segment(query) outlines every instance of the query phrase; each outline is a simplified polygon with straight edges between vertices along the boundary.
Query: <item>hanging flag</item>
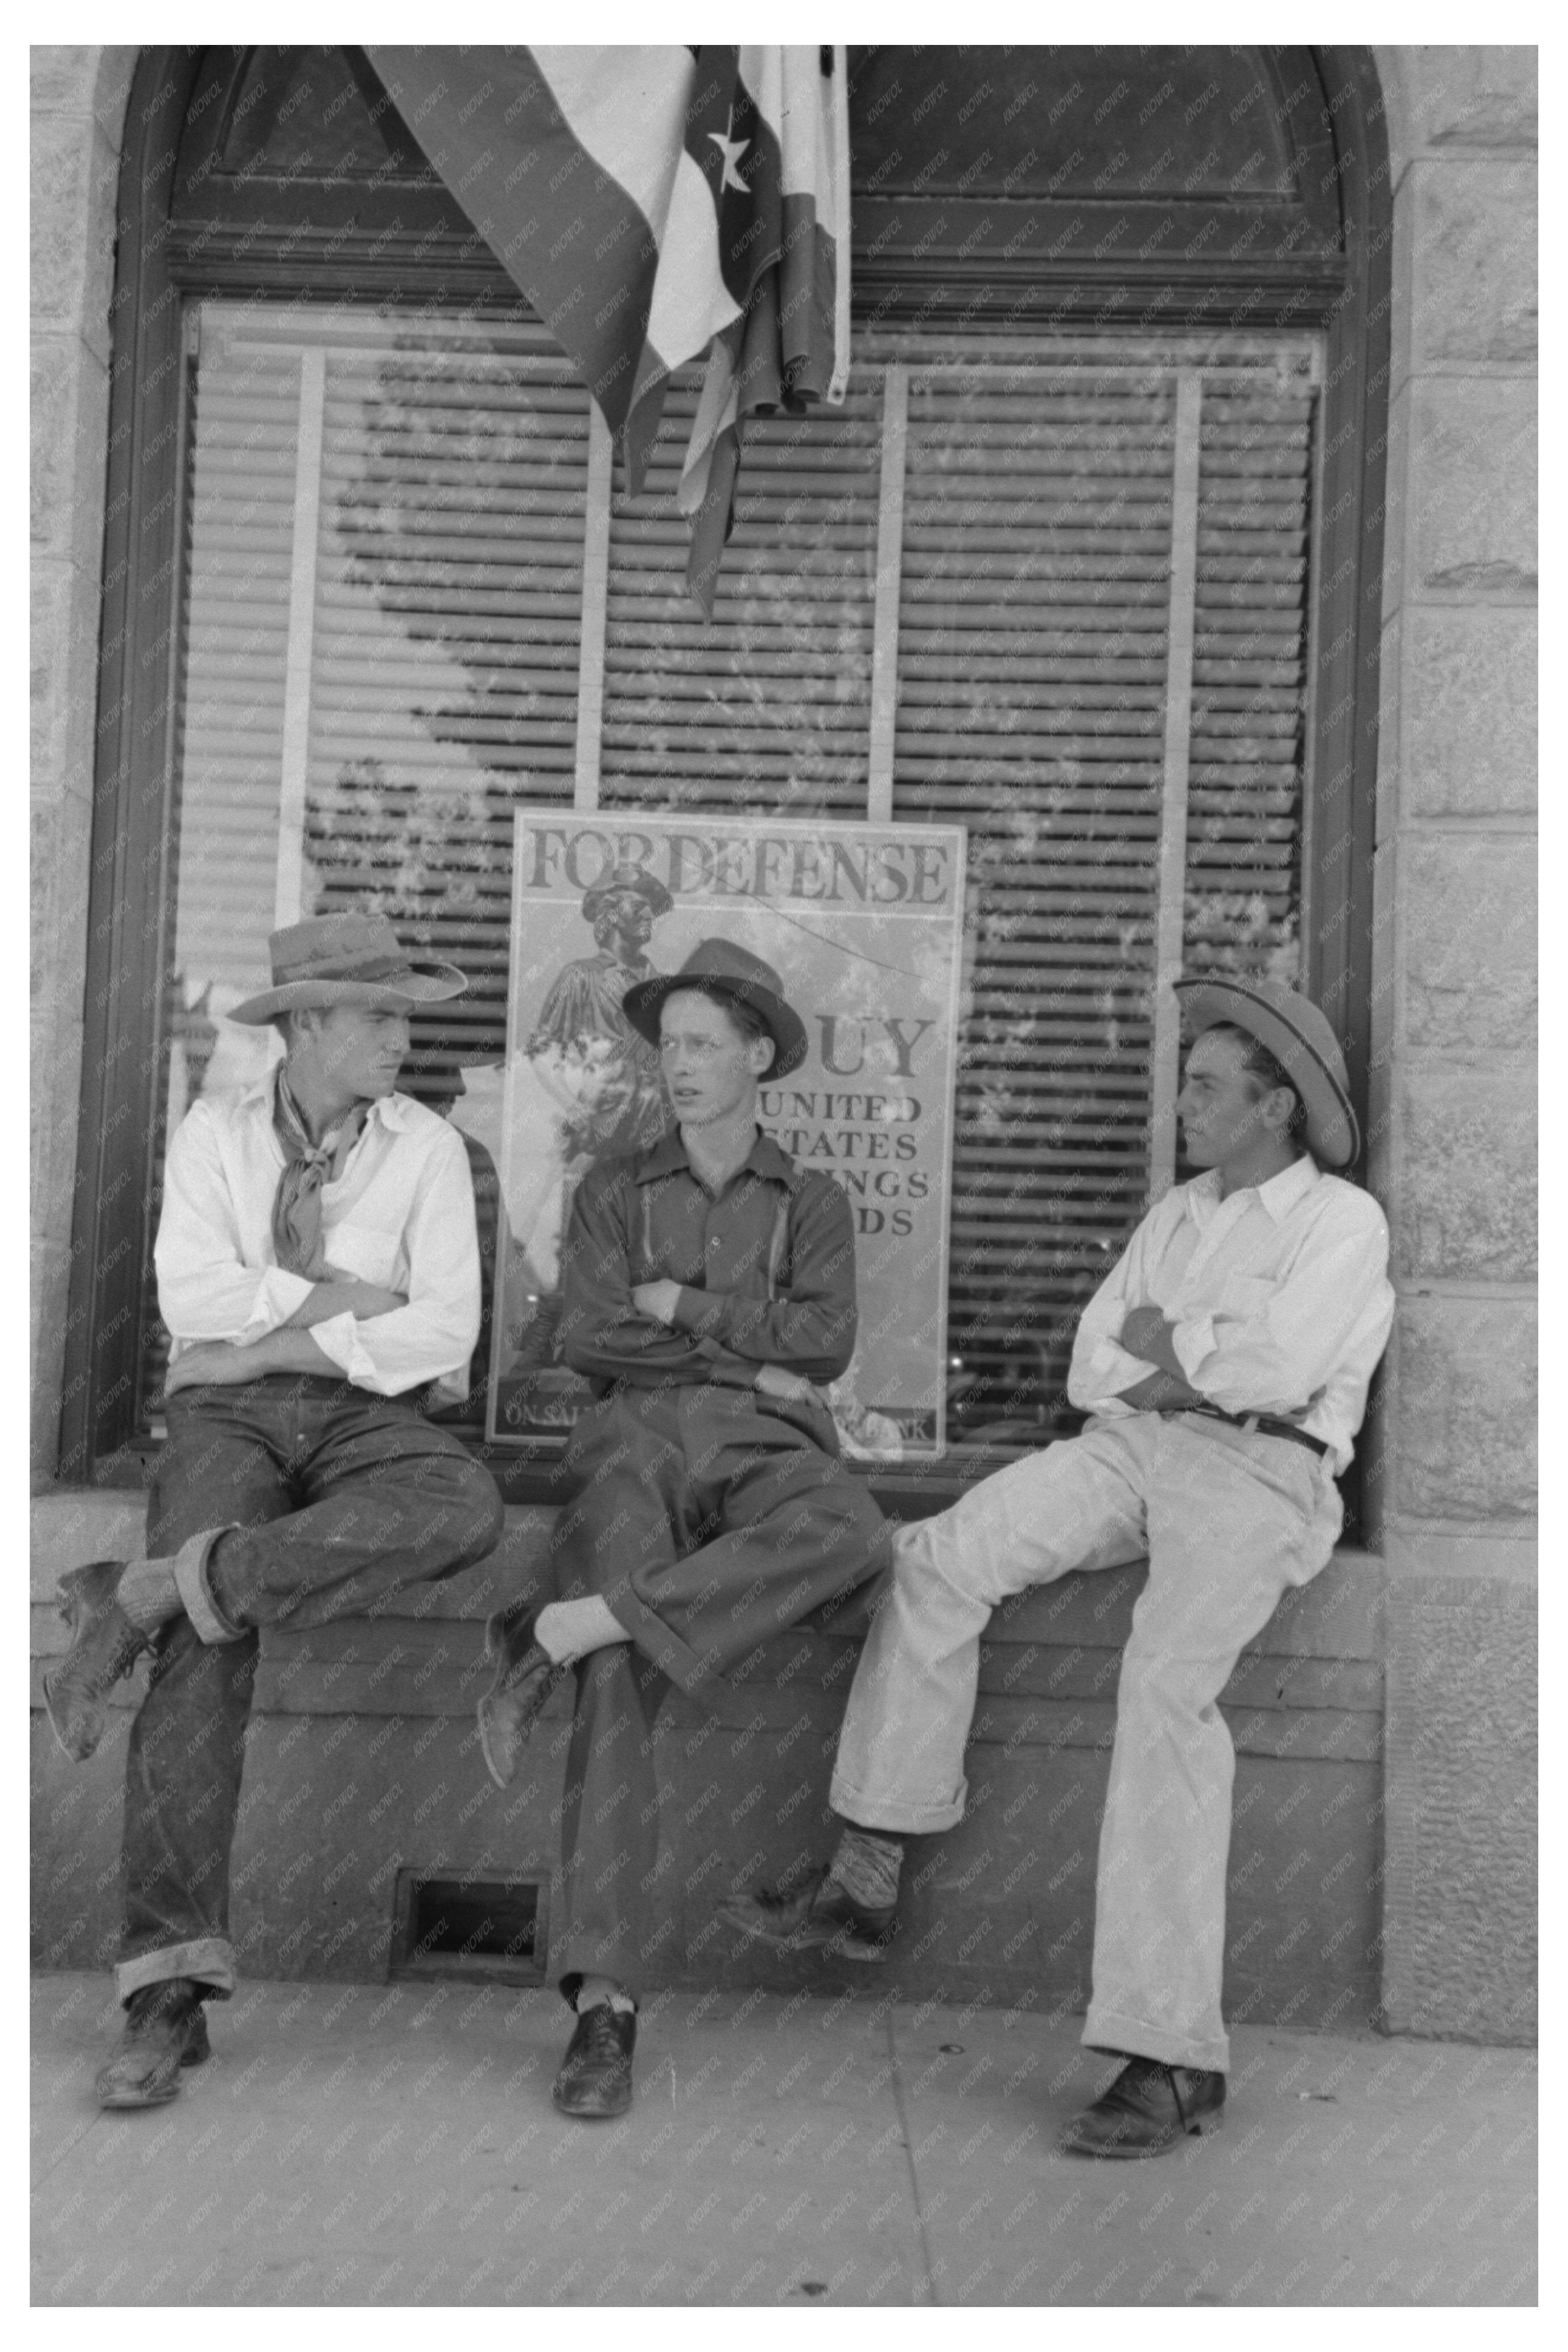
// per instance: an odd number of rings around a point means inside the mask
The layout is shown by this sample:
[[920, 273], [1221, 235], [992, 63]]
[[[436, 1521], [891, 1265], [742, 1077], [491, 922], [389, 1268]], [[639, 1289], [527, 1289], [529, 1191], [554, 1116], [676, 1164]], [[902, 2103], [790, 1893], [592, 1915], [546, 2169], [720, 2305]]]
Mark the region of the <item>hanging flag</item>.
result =
[[702, 51], [702, 80], [717, 86], [708, 109], [687, 130], [688, 146], [706, 141], [722, 156], [716, 198], [721, 260], [742, 315], [715, 334], [678, 496], [680, 509], [695, 517], [687, 583], [711, 618], [720, 559], [731, 531], [744, 417], [779, 406], [799, 414], [814, 400], [843, 401], [848, 371], [848, 153], [847, 87], [843, 49], [773, 46]]
[[641, 489], [671, 372], [708, 350], [710, 365], [681, 478], [679, 505], [695, 519], [687, 583], [711, 618], [721, 552], [731, 530], [743, 420], [762, 409], [844, 399], [848, 364], [848, 137], [844, 49], [813, 46], [719, 47], [372, 47], [366, 52], [410, 131], [448, 189], [581, 373], [622, 450], [629, 490]]

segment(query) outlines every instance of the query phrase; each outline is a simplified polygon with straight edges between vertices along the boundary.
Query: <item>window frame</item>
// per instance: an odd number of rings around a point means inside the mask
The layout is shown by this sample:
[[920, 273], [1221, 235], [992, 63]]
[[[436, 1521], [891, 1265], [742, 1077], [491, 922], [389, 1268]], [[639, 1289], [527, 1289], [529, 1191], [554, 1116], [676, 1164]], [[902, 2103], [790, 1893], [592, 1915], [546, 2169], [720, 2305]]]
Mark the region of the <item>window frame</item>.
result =
[[[443, 192], [400, 184], [367, 203], [364, 182], [314, 183], [286, 241], [265, 234], [279, 217], [275, 181], [225, 193], [203, 164], [219, 150], [251, 53], [166, 47], [143, 49], [132, 81], [121, 170], [84, 1024], [86, 1030], [58, 1473], [63, 1481], [139, 1485], [158, 1446], [134, 1434], [140, 1318], [160, 1069], [147, 1030], [167, 950], [173, 856], [171, 734], [178, 706], [177, 568], [184, 525], [182, 493], [186, 304], [203, 295], [362, 300], [408, 299], [413, 268], [422, 295], [446, 307], [530, 314]], [[908, 205], [900, 236], [884, 237], [889, 199], [856, 206], [855, 311], [891, 321], [965, 311], [1077, 326], [1133, 326], [1159, 290], [1158, 323], [1173, 328], [1320, 328], [1327, 333], [1310, 633], [1312, 667], [1303, 816], [1304, 977], [1344, 1041], [1353, 1098], [1365, 1118], [1371, 1023], [1373, 871], [1390, 321], [1392, 201], [1383, 103], [1370, 49], [1275, 52], [1268, 68], [1280, 93], [1310, 58], [1333, 143], [1342, 222], [1340, 255], [1258, 250], [1236, 207], [1228, 252], [1154, 271], [1136, 255], [1097, 260], [1093, 222], [1066, 242], [1040, 226], [982, 276], [962, 257], [955, 235], [933, 241], [919, 202]], [[878, 1498], [906, 1516], [942, 1507], [977, 1471], [871, 1474]], [[510, 1501], [561, 1499], [562, 1470], [489, 1451], [473, 1440]], [[194, 140], [186, 135], [190, 103], [204, 79], [222, 89]], [[174, 220], [177, 171], [207, 204]], [[349, 68], [367, 91], [374, 80], [356, 50]]]

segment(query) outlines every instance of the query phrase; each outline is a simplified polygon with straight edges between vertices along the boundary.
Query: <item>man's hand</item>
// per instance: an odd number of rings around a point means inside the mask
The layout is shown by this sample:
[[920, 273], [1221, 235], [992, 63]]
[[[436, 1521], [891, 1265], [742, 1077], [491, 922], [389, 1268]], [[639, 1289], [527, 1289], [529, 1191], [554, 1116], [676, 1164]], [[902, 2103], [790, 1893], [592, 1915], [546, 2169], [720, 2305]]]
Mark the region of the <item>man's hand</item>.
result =
[[407, 1295], [330, 1268], [326, 1277], [315, 1283], [309, 1295], [281, 1328], [302, 1330], [347, 1312], [357, 1319], [373, 1319], [407, 1306]]
[[1191, 1407], [1204, 1402], [1205, 1399], [1184, 1381], [1157, 1369], [1137, 1383], [1119, 1392], [1123, 1402], [1140, 1411], [1155, 1412]]
[[341, 1368], [321, 1349], [310, 1331], [292, 1328], [286, 1324], [247, 1344], [216, 1341], [196, 1343], [184, 1351], [166, 1372], [164, 1397], [189, 1387], [238, 1385], [275, 1372], [321, 1374], [342, 1380]]
[[765, 1363], [758, 1367], [752, 1385], [758, 1392], [779, 1401], [797, 1402], [822, 1401], [814, 1384], [802, 1376], [791, 1373], [776, 1364]]
[[1169, 1364], [1173, 1356], [1173, 1328], [1156, 1307], [1147, 1306], [1134, 1308], [1125, 1318], [1119, 1337], [1119, 1343], [1126, 1351], [1151, 1362]]
[[211, 1341], [194, 1344], [168, 1367], [164, 1383], [165, 1397], [187, 1387], [238, 1384], [258, 1376], [269, 1367], [257, 1360], [257, 1350], [252, 1347], [224, 1341]]
[[631, 1292], [632, 1303], [638, 1312], [664, 1325], [674, 1327], [680, 1286], [668, 1277], [634, 1286]]
[[336, 1308], [336, 1312], [348, 1311], [358, 1319], [371, 1319], [401, 1309], [408, 1305], [407, 1296], [395, 1290], [353, 1277], [342, 1282], [334, 1281], [331, 1286], [333, 1291], [348, 1294], [346, 1301]]

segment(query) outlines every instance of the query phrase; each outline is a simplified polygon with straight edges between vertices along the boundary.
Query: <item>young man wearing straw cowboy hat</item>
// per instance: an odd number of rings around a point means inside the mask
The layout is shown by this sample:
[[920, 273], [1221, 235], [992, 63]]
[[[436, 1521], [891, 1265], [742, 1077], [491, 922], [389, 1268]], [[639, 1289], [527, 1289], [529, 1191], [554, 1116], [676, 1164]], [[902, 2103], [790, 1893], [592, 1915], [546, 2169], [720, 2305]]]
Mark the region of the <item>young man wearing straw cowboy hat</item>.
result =
[[266, 1080], [232, 1104], [197, 1099], [169, 1144], [155, 1261], [162, 1315], [173, 1337], [166, 1385], [168, 1441], [155, 1468], [144, 1559], [92, 1563], [62, 1578], [62, 1609], [74, 1638], [44, 1687], [54, 1733], [73, 1759], [90, 1757], [103, 1731], [105, 1696], [144, 1649], [153, 1653], [153, 1675], [130, 1734], [122, 1857], [124, 1908], [117, 1984], [127, 2022], [96, 2086], [106, 2107], [148, 2106], [175, 2095], [182, 2069], [208, 2054], [203, 2002], [233, 1992], [237, 1969], [227, 1930], [228, 1869], [260, 1629], [306, 1629], [372, 1611], [406, 1585], [449, 1574], [482, 1558], [500, 1538], [501, 1504], [489, 1475], [414, 1407], [414, 1391], [461, 1387], [479, 1324], [480, 1286], [472, 1188], [462, 1137], [395, 1086], [414, 1007], [457, 996], [467, 983], [451, 965], [414, 962], [384, 918], [345, 913], [301, 922], [271, 935], [272, 987], [235, 1008], [234, 1020], [280, 1026], [288, 1050]]
[[1177, 983], [1194, 1035], [1177, 1106], [1189, 1162], [1204, 1171], [1155, 1204], [1081, 1317], [1068, 1382], [1070, 1402], [1091, 1415], [1084, 1431], [979, 1483], [952, 1510], [899, 1531], [890, 1589], [860, 1658], [839, 1740], [830, 1801], [847, 1824], [831, 1867], [781, 1893], [756, 1892], [721, 1907], [748, 1935], [799, 1949], [835, 1945], [849, 1958], [878, 1958], [893, 1930], [903, 1839], [952, 1828], [964, 1814], [963, 1749], [975, 1702], [980, 1642], [993, 1608], [1023, 1587], [1148, 1556], [1150, 1570], [1124, 1655], [1098, 1873], [1092, 1993], [1082, 2040], [1123, 2062], [1112, 2084], [1067, 2130], [1064, 2147], [1094, 2157], [1153, 2157], [1221, 2120], [1228, 2054], [1220, 1999], [1234, 1750], [1215, 1703], [1243, 1649], [1266, 1625], [1285, 1591], [1315, 1576], [1329, 1559], [1342, 1517], [1333, 1476], [1346, 1468], [1393, 1315], [1384, 1217], [1366, 1193], [1342, 1177], [1360, 1150], [1343, 1060], [1327, 1018], [1304, 996], [1275, 983], [1215, 978]]
[[756, 1124], [759, 1081], [795, 1069], [806, 1052], [805, 1031], [768, 964], [731, 941], [701, 940], [678, 973], [644, 980], [625, 993], [626, 1017], [658, 1048], [679, 1128], [655, 1143], [591, 1168], [574, 1199], [563, 1262], [564, 1358], [594, 1382], [598, 1401], [577, 1421], [567, 1455], [580, 1492], [557, 1528], [556, 1601], [491, 1619], [496, 1682], [479, 1704], [480, 1738], [491, 1776], [504, 1788], [550, 1691], [575, 1665], [576, 1687], [563, 1830], [565, 1920], [556, 1946], [560, 1984], [578, 2020], [552, 2095], [561, 2112], [583, 2118], [619, 2115], [631, 2102], [637, 1989], [645, 1966], [658, 1835], [657, 1786], [648, 1735], [670, 1685], [699, 1697], [762, 1643], [852, 1590], [885, 1564], [889, 1531], [867, 1489], [841, 1468], [835, 1423], [819, 1390], [848, 1366], [856, 1332], [853, 1222], [844, 1192], [823, 1173], [799, 1171]]

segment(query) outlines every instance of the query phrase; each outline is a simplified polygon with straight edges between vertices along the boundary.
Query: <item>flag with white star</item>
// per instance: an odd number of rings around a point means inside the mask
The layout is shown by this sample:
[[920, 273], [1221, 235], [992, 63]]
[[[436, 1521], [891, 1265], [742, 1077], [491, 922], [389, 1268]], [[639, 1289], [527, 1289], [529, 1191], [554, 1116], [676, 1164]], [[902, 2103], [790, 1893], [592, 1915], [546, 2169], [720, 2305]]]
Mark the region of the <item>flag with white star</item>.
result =
[[816, 46], [371, 48], [368, 56], [436, 171], [583, 375], [623, 451], [629, 489], [640, 489], [671, 373], [707, 350], [710, 362], [678, 495], [694, 527], [687, 583], [710, 617], [720, 560], [731, 526], [744, 417], [761, 410], [843, 400], [848, 366], [848, 135], [845, 50]]

